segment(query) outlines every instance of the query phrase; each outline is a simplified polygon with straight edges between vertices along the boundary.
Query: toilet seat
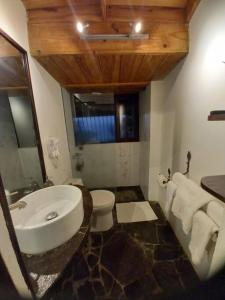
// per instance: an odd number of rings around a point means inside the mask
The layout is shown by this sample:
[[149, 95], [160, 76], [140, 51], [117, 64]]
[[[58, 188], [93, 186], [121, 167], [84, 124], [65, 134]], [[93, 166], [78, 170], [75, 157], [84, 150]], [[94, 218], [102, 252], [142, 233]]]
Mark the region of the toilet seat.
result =
[[115, 196], [112, 192], [105, 190], [93, 190], [95, 191], [91, 191], [91, 195], [93, 200], [93, 206], [94, 210], [109, 209], [110, 211], [113, 207], [115, 203]]

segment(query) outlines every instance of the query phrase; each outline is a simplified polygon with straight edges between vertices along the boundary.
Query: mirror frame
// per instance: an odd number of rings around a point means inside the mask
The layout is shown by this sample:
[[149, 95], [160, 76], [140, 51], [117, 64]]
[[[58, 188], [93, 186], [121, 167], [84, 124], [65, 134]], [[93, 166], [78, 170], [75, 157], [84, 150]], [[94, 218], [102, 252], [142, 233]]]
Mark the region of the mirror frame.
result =
[[[21, 53], [23, 60], [24, 69], [26, 73], [28, 82], [28, 94], [30, 98], [35, 133], [36, 135], [36, 140], [38, 151], [40, 162], [41, 170], [44, 183], [47, 177], [46, 172], [44, 160], [43, 150], [41, 142], [40, 134], [37, 117], [34, 99], [31, 79], [28, 58], [27, 51], [23, 48], [7, 34], [0, 28], [0, 35], [4, 38], [14, 47]], [[17, 239], [14, 228], [11, 216], [6, 197], [4, 187], [2, 180], [1, 173], [0, 174], [0, 203], [3, 213], [11, 242], [15, 252], [16, 258], [22, 274], [27, 285], [34, 299], [36, 298], [30, 279], [23, 260]]]
[[28, 82], [28, 94], [30, 98], [32, 113], [34, 125], [34, 129], [36, 136], [36, 140], [38, 151], [40, 162], [41, 170], [44, 183], [46, 180], [46, 172], [44, 160], [43, 150], [41, 142], [40, 134], [37, 117], [36, 110], [33, 93], [31, 78], [29, 66], [27, 51], [23, 48], [16, 42], [7, 34], [0, 28], [0, 36], [2, 36], [14, 47], [21, 53], [23, 60], [24, 70], [27, 76]]

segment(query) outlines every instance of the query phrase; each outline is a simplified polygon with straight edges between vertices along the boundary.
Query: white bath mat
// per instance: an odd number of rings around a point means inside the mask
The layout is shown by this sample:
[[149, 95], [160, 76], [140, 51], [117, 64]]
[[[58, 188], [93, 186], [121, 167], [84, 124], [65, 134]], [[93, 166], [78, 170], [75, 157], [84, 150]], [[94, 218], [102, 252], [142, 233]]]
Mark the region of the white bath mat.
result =
[[148, 201], [143, 201], [145, 202], [138, 202], [120, 203], [116, 204], [117, 219], [118, 223], [130, 223], [135, 222], [150, 221], [157, 220], [158, 218], [155, 214], [150, 205]]

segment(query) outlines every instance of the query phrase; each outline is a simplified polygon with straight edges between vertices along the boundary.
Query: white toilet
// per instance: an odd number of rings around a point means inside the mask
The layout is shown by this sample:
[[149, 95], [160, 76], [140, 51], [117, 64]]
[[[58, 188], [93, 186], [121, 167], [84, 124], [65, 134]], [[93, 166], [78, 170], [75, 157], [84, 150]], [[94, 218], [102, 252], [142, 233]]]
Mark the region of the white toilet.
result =
[[112, 192], [105, 190], [95, 190], [90, 192], [93, 200], [93, 212], [91, 228], [91, 232], [97, 232], [106, 231], [113, 227], [113, 221], [112, 210], [114, 206], [115, 202], [115, 196]]

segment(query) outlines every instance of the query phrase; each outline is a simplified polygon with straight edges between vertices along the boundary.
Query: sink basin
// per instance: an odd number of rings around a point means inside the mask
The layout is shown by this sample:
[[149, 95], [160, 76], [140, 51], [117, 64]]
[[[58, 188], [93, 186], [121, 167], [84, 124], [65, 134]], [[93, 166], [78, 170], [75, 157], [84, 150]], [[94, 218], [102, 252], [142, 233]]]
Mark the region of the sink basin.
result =
[[83, 221], [84, 214], [82, 192], [77, 187], [65, 185], [60, 185], [39, 190], [22, 198], [20, 201], [25, 201], [27, 204], [25, 208], [12, 210], [11, 213], [14, 226], [21, 252], [28, 254], [39, 254], [55, 248], [63, 244], [75, 235], [79, 229]]

